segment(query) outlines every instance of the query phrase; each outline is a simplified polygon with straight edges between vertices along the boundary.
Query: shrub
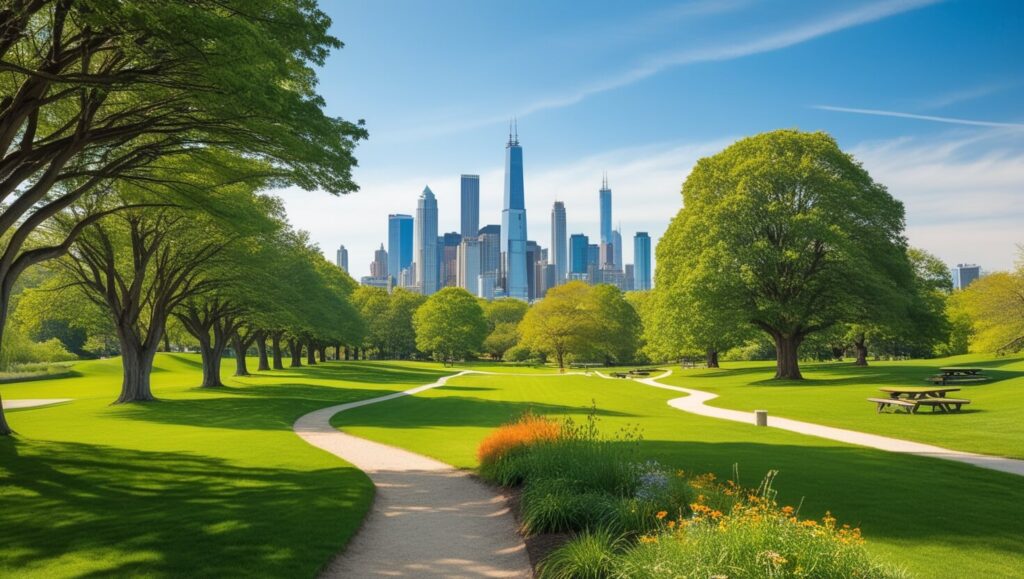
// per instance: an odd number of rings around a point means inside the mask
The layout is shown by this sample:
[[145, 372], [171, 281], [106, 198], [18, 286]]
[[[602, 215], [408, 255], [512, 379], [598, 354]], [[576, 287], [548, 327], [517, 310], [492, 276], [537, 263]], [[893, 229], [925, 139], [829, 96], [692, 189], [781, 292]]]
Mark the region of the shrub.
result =
[[513, 451], [534, 444], [553, 441], [560, 436], [561, 428], [557, 422], [550, 419], [527, 412], [514, 422], [497, 428], [480, 443], [477, 450], [477, 458], [481, 465], [492, 464]]
[[591, 491], [580, 491], [574, 481], [563, 479], [546, 479], [542, 478], [529, 482], [523, 491], [521, 517], [524, 531], [529, 534], [572, 531], [595, 528], [601, 524], [612, 507], [614, 498], [604, 493]]
[[609, 576], [613, 569], [616, 555], [623, 544], [623, 540], [608, 530], [603, 529], [583, 533], [575, 537], [544, 560], [540, 566], [538, 575], [540, 579], [601, 579]]

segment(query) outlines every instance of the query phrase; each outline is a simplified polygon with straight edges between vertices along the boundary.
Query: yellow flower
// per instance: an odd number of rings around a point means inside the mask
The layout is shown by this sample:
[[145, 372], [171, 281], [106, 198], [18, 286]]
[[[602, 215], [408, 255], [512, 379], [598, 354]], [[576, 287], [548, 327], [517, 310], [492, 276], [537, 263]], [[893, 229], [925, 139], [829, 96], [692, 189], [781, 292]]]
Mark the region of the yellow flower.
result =
[[674, 528], [676, 525], [676, 521], [672, 520], [670, 520], [667, 525], [669, 526], [667, 527], [671, 529]]
[[794, 512], [794, 508], [791, 506], [786, 506], [782, 508], [782, 513], [786, 515], [792, 515]]
[[658, 542], [658, 538], [656, 536], [644, 535], [639, 538], [639, 539], [641, 543], [656, 543]]
[[659, 520], [663, 519], [668, 515], [667, 511], [659, 511], [656, 515], [657, 519], [659, 519]]

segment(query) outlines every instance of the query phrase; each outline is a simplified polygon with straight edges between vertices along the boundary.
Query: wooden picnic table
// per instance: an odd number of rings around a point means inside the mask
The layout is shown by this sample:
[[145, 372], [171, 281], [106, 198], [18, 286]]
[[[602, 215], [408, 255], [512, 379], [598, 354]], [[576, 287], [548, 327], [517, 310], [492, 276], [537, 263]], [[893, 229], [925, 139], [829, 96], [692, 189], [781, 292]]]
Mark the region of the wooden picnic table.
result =
[[878, 390], [888, 393], [892, 399], [906, 398], [911, 400], [929, 398], [938, 398], [945, 397], [946, 393], [960, 390], [960, 388], [952, 387], [885, 387]]
[[944, 367], [939, 369], [944, 376], [973, 376], [980, 375], [983, 370], [982, 368], [970, 367]]
[[970, 404], [969, 400], [945, 397], [948, 392], [959, 391], [959, 388], [949, 387], [887, 387], [878, 389], [888, 394], [890, 398], [869, 398], [868, 400], [877, 404], [877, 411], [881, 412], [885, 407], [892, 406], [905, 409], [910, 413], [916, 413], [919, 406], [930, 406], [933, 411], [938, 410], [944, 412], [959, 411], [966, 404]]

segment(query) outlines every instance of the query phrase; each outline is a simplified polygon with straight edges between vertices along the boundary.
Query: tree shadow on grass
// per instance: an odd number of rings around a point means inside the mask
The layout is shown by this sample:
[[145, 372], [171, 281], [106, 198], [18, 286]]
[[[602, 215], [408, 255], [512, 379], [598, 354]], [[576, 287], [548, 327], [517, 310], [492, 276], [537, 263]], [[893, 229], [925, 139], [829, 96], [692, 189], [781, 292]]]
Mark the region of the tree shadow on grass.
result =
[[343, 467], [303, 471], [278, 468], [241, 468], [226, 460], [194, 453], [138, 451], [93, 444], [0, 440], [0, 463], [5, 473], [0, 501], [0, 526], [5, 530], [0, 552], [0, 574], [48, 575], [59, 568], [78, 576], [313, 576], [357, 528], [372, 496], [372, 485], [358, 469]]

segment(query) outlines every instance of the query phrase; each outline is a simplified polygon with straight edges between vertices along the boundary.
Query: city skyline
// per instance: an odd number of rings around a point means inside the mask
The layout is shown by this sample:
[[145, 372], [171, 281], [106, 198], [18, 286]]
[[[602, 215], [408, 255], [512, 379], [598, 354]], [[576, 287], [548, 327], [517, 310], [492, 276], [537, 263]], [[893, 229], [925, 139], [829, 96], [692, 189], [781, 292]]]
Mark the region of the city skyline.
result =
[[[358, 145], [355, 177], [361, 191], [338, 199], [292, 189], [282, 194], [294, 225], [307, 230], [328, 256], [343, 242], [352, 254], [353, 276], [360, 277], [381, 239], [380, 224], [389, 212], [413, 213], [416, 194], [428, 182], [438, 197], [441, 231], [460, 231], [460, 174], [479, 174], [481, 225], [494, 222], [501, 209], [502, 163], [493, 146], [514, 114], [529, 138], [527, 189], [528, 238], [547, 243], [552, 202], [565, 201], [571, 230], [599, 234], [598, 206], [593, 201], [605, 170], [618, 197], [613, 223], [623, 223], [623, 255], [631, 256], [633, 231], [648, 231], [654, 245], [681, 204], [680, 187], [696, 160], [719, 151], [737, 138], [780, 127], [828, 131], [907, 207], [907, 239], [950, 264], [975, 262], [988, 271], [1011, 268], [1024, 216], [1024, 124], [1019, 107], [1024, 91], [1017, 62], [1024, 40], [1008, 24], [1020, 21], [1024, 6], [1011, 2], [983, 3], [871, 0], [838, 4], [797, 1], [650, 2], [641, 7], [609, 4], [553, 10], [544, 2], [525, 2], [509, 15], [485, 4], [468, 11], [443, 0], [430, 5], [377, 3], [326, 5], [334, 21], [331, 30], [347, 44], [324, 63], [321, 87], [330, 112], [367, 120], [370, 139]], [[390, 40], [369, 34], [383, 23], [396, 32]], [[435, 88], [409, 100], [409, 88], [423, 85]], [[509, 27], [518, 31], [514, 52], [506, 41]], [[599, 47], [588, 41], [594, 30], [605, 40]], [[350, 82], [372, 74], [378, 83]], [[428, 15], [435, 26], [426, 31], [421, 24]], [[496, 68], [495, 58], [514, 64]]]

